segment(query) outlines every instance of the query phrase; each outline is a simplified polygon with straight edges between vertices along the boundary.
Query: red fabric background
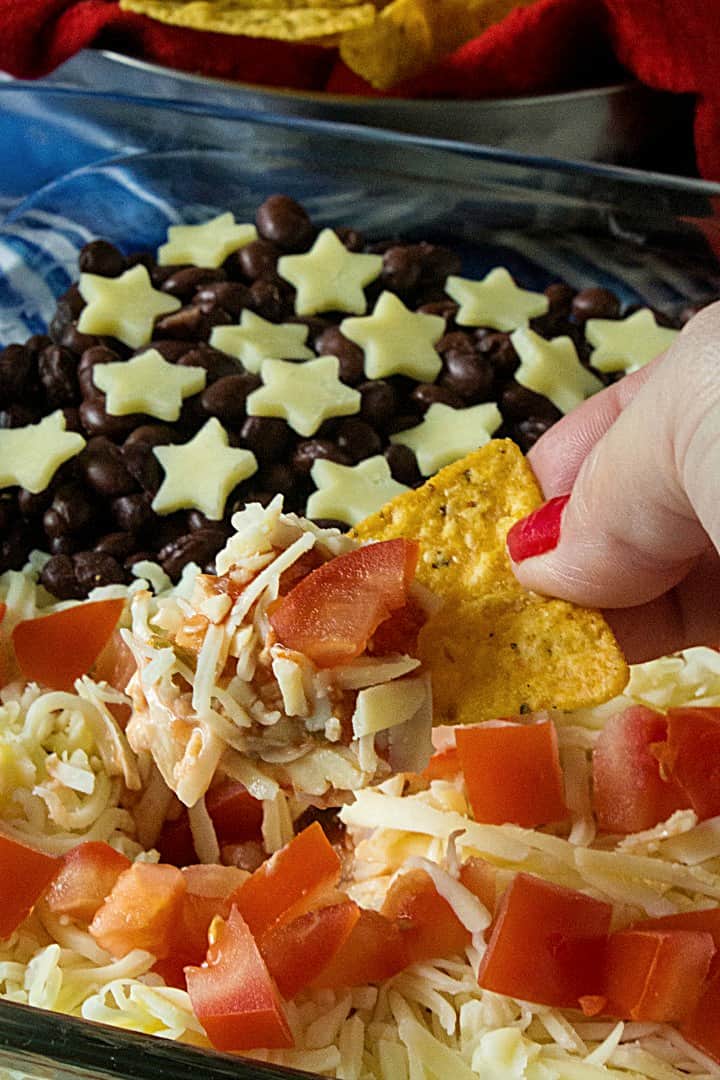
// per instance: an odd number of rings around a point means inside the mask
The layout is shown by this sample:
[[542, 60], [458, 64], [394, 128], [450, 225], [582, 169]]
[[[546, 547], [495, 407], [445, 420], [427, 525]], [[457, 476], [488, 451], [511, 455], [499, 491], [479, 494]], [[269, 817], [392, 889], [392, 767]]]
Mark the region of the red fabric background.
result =
[[[532, 7], [514, 12], [504, 22], [458, 50], [426, 74], [393, 92], [403, 96], [479, 98], [561, 90], [584, 85], [597, 85], [624, 68], [650, 87], [696, 95], [695, 139], [699, 170], [706, 178], [720, 180], [720, 85], [716, 57], [720, 49], [720, 5], [714, 0], [541, 0]], [[0, 0], [0, 68], [18, 77], [35, 78], [45, 74], [90, 44], [116, 48], [180, 69], [268, 85], [366, 94], [374, 92], [337, 61], [335, 51], [172, 28], [120, 10], [114, 0]]]

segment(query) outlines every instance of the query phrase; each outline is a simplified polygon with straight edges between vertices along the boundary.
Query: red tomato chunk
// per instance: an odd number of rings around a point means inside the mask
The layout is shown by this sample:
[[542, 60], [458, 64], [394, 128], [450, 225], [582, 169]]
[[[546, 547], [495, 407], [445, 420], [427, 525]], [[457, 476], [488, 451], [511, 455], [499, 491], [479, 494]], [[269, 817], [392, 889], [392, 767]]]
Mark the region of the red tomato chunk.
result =
[[59, 859], [0, 834], [0, 938], [7, 938], [27, 917], [62, 865]]
[[222, 927], [215, 942], [207, 952], [207, 966], [186, 968], [187, 987], [195, 1013], [215, 1048], [227, 1051], [239, 1051], [257, 1048], [278, 1049], [293, 1047], [293, 1040], [277, 990], [250, 930], [237, 909], [233, 908], [227, 921]]
[[358, 920], [349, 936], [330, 963], [313, 982], [314, 986], [336, 989], [382, 982], [403, 970], [411, 962], [402, 930], [398, 923], [373, 910], [361, 909]]
[[403, 874], [394, 881], [385, 898], [382, 909], [382, 914], [398, 923], [404, 932], [404, 939], [410, 962], [461, 955], [470, 941], [470, 934], [457, 917], [448, 903], [438, 892], [431, 878], [425, 871], [417, 869]]
[[697, 1004], [715, 951], [712, 935], [703, 932], [682, 930], [647, 930], [638, 928], [611, 934], [607, 946], [603, 995], [607, 1000], [606, 1012], [621, 1019], [662, 1022], [678, 1022], [688, 1017]]
[[593, 757], [594, 808], [600, 830], [613, 833], [630, 833], [651, 828], [688, 803], [684, 794], [677, 786], [662, 777], [656, 750], [657, 745], [663, 743], [667, 735], [667, 721], [664, 717], [643, 706], [634, 706], [612, 717], [599, 735]]
[[340, 877], [341, 865], [339, 857], [330, 844], [318, 822], [314, 822], [258, 868], [236, 893], [233, 900], [252, 933], [258, 937], [278, 922], [288, 922], [316, 906], [323, 894], [333, 889]]
[[419, 548], [416, 542], [403, 539], [395, 539], [365, 546], [330, 560], [307, 575], [279, 601], [270, 614], [270, 622], [279, 641], [288, 648], [301, 652], [322, 668], [345, 663], [362, 654], [375, 631], [393, 612], [404, 607], [415, 572]]
[[720, 709], [704, 708], [671, 709], [667, 717], [667, 745], [662, 748], [660, 756], [662, 765], [669, 777], [686, 795], [683, 805], [692, 807], [701, 820], [720, 815]]
[[172, 949], [175, 929], [181, 916], [183, 898], [186, 891], [186, 883], [181, 871], [172, 866], [136, 863], [121, 874], [106, 901], [98, 910], [88, 929], [100, 946], [115, 956], [123, 957], [134, 949], [145, 949], [159, 959], [167, 957]]
[[322, 908], [307, 912], [290, 922], [273, 927], [260, 938], [258, 944], [269, 971], [283, 997], [289, 999], [319, 976], [331, 962], [350, 935], [360, 916], [360, 910], [354, 902], [346, 900]]
[[479, 968], [478, 981], [481, 987], [535, 1003], [561, 1007], [577, 1007], [580, 997], [602, 993], [602, 961], [612, 913], [611, 905], [592, 898], [582, 893], [552, 884], [532, 875], [518, 873], [503, 895], [485, 955]]
[[458, 729], [456, 733], [457, 749], [469, 799], [476, 821], [494, 824], [511, 823], [531, 828], [540, 825], [564, 820], [568, 813], [563, 796], [563, 779], [554, 724], [548, 720], [539, 723], [521, 724], [512, 723]]
[[720, 969], [705, 984], [700, 998], [695, 1007], [682, 1024], [680, 1030], [685, 1038], [720, 1063]]
[[[215, 829], [220, 847], [252, 841], [261, 841], [262, 803], [252, 797], [243, 784], [232, 781], [228, 781], [219, 784], [209, 790], [205, 799], [206, 807]], [[165, 822], [158, 843], [158, 848], [162, 861], [178, 866], [189, 866], [198, 862], [188, 814], [184, 809], [177, 821]]]
[[131, 860], [105, 842], [85, 842], [72, 849], [63, 857], [60, 869], [49, 889], [46, 897], [48, 905], [53, 912], [89, 923], [112, 890], [120, 874], [131, 867]]
[[75, 680], [90, 670], [110, 639], [124, 608], [124, 601], [120, 599], [82, 603], [44, 616], [18, 623], [11, 634], [17, 662], [25, 679], [55, 690], [72, 691]]

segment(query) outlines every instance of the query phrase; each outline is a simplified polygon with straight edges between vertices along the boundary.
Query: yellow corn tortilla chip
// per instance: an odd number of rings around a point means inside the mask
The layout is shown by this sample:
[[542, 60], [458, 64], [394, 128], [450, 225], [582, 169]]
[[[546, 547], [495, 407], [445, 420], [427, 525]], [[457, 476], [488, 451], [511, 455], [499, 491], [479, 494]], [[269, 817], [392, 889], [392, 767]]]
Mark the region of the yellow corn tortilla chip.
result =
[[327, 43], [334, 43], [338, 34], [369, 25], [376, 17], [375, 3], [352, 0], [232, 0], [193, 0], [186, 2], [179, 0], [121, 0], [120, 9], [145, 15], [163, 23], [204, 31], [288, 41], [306, 41], [310, 39], [327, 39]]
[[362, 28], [345, 33], [340, 44], [341, 57], [348, 67], [378, 89], [387, 89], [420, 73], [430, 65], [501, 20], [514, 8], [527, 6], [536, 0], [393, 0], [380, 13], [375, 21]]
[[600, 613], [527, 591], [516, 581], [506, 550], [506, 535], [512, 524], [542, 504], [542, 495], [528, 464], [515, 442], [497, 439], [441, 471], [419, 489], [401, 495], [353, 529], [353, 535], [363, 540], [383, 540], [402, 536], [419, 540], [420, 550], [417, 578], [444, 602], [430, 618], [419, 637], [420, 656], [432, 674], [436, 724], [466, 724], [546, 709], [566, 710], [597, 705], [623, 691], [629, 670], [612, 632]]

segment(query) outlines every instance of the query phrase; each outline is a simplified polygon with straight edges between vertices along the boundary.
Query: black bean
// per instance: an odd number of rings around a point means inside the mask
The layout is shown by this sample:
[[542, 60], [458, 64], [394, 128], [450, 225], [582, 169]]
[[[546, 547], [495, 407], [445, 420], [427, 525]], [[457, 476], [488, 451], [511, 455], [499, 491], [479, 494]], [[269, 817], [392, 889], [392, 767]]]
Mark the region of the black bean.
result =
[[[52, 500], [52, 491], [47, 489], [38, 493], [33, 493], [23, 488], [19, 488], [17, 495], [17, 500], [18, 508], [21, 514], [26, 517], [33, 517], [43, 513], [48, 507]], [[3, 528], [2, 521], [0, 521], [0, 528]]]
[[573, 315], [578, 322], [583, 323], [591, 318], [617, 318], [620, 313], [620, 302], [617, 296], [609, 290], [601, 287], [588, 287], [577, 293], [572, 302], [571, 310]]
[[137, 487], [136, 481], [126, 467], [119, 449], [113, 446], [101, 452], [90, 453], [85, 463], [85, 476], [90, 486], [101, 495], [108, 497], [120, 496], [135, 491]]
[[73, 405], [78, 401], [79, 391], [77, 375], [78, 361], [76, 356], [60, 346], [50, 345], [41, 352], [38, 359], [38, 373], [46, 394], [48, 407], [52, 409]]
[[10, 528], [9, 532], [0, 541], [0, 572], [10, 569], [19, 571], [24, 566], [32, 546], [33, 546], [27, 529], [20, 524], [16, 524]]
[[208, 414], [216, 417], [225, 425], [232, 425], [241, 424], [246, 415], [245, 408], [247, 396], [261, 385], [261, 380], [256, 376], [249, 373], [239, 373], [220, 378], [205, 389], [200, 398], [200, 403], [204, 411]]
[[411, 401], [424, 413], [432, 404], [441, 403], [454, 408], [461, 408], [464, 404], [463, 399], [450, 388], [433, 383], [421, 383], [416, 386], [411, 393]]
[[166, 545], [158, 553], [157, 559], [167, 574], [174, 580], [178, 579], [185, 565], [190, 562], [194, 562], [202, 566], [214, 557], [226, 541], [226, 532], [220, 528], [204, 528], [180, 537]]
[[230, 322], [229, 317], [223, 315], [222, 309], [215, 307], [208, 315], [195, 305], [188, 305], [162, 317], [156, 322], [153, 333], [161, 337], [165, 337], [188, 341], [207, 340], [214, 326]]
[[297, 475], [290, 466], [284, 463], [279, 462], [270, 465], [259, 474], [257, 478], [258, 482], [262, 487], [286, 497], [290, 496], [297, 487], [298, 481]]
[[105, 346], [92, 346], [83, 352], [76, 369], [79, 386], [83, 396], [89, 399], [102, 399], [102, 393], [95, 385], [93, 377], [93, 369], [95, 365], [115, 363], [120, 362], [121, 358], [117, 352]]
[[300, 441], [296, 447], [292, 459], [293, 468], [302, 475], [309, 474], [316, 460], [327, 460], [346, 465], [351, 463], [349, 458], [339, 448], [333, 441], [315, 438]]
[[53, 512], [57, 516], [57, 520], [53, 518], [54, 535], [66, 533], [77, 533], [86, 529], [92, 522], [95, 516], [95, 508], [92, 500], [92, 496], [77, 485], [66, 484], [56, 489], [50, 509], [46, 513], [45, 517]]
[[299, 203], [285, 195], [277, 194], [269, 197], [259, 207], [256, 214], [256, 225], [260, 236], [275, 243], [283, 250], [293, 252], [305, 250], [311, 245], [315, 231], [307, 212]]
[[98, 540], [94, 546], [94, 551], [111, 556], [120, 562], [127, 558], [137, 547], [137, 540], [131, 533], [123, 532], [113, 532], [105, 535]]
[[562, 414], [547, 398], [532, 391], [513, 381], [502, 392], [500, 400], [500, 409], [503, 415], [512, 419], [523, 420], [533, 417], [547, 418], [552, 421], [560, 419]]
[[188, 266], [176, 270], [162, 282], [161, 290], [179, 299], [184, 303], [190, 302], [197, 290], [204, 286], [224, 281], [226, 277], [224, 271], [217, 269]]
[[33, 358], [27, 349], [19, 344], [9, 344], [0, 354], [0, 399], [4, 404], [27, 398], [32, 392], [32, 386]]
[[489, 360], [497, 377], [502, 380], [509, 379], [519, 367], [520, 361], [508, 334], [501, 332], [491, 332], [483, 337], [478, 343], [477, 348], [480, 355], [486, 356]]
[[477, 343], [473, 336], [468, 332], [460, 330], [456, 330], [444, 334], [437, 343], [435, 347], [439, 354], [443, 358], [450, 353], [458, 353], [463, 352], [472, 356], [476, 355]]
[[200, 341], [196, 346], [187, 350], [176, 362], [182, 366], [204, 367], [207, 372], [207, 383], [225, 376], [237, 374], [240, 369], [238, 363], [226, 354]]
[[114, 347], [121, 352], [122, 343], [99, 335], [81, 333], [73, 322], [64, 327], [56, 342], [80, 357], [84, 351], [94, 346], [107, 345], [110, 340]]
[[337, 443], [340, 450], [354, 463], [377, 454], [382, 450], [382, 441], [374, 428], [361, 419], [352, 418], [341, 422], [337, 434]]
[[[172, 363], [181, 362], [181, 358], [192, 348], [194, 343], [189, 343], [185, 341], [170, 339], [160, 339], [152, 341], [152, 348], [158, 351], [167, 361]], [[149, 346], [145, 345], [135, 350], [134, 355], [141, 355], [147, 351]]]
[[441, 377], [441, 384], [466, 401], [475, 402], [486, 400], [492, 388], [494, 376], [492, 365], [484, 356], [457, 350], [452, 350], [446, 354], [444, 362], [444, 372]]
[[142, 441], [130, 442], [126, 440], [122, 450], [122, 461], [128, 473], [144, 491], [154, 495], [162, 483], [162, 468], [153, 451], [153, 446], [162, 444]]
[[85, 594], [97, 587], [113, 584], [123, 584], [125, 580], [125, 574], [122, 567], [115, 558], [102, 552], [92, 551], [85, 551], [75, 554], [72, 558], [74, 571], [80, 589]]
[[448, 323], [452, 322], [455, 318], [459, 309], [458, 305], [454, 302], [448, 299], [431, 301], [418, 306], [417, 311], [428, 314], [438, 315], [446, 319]]
[[364, 379], [364, 353], [362, 349], [343, 335], [339, 328], [335, 326], [330, 326], [321, 333], [315, 340], [315, 348], [318, 355], [333, 355], [339, 360], [339, 376], [347, 385], [355, 386]]
[[217, 306], [235, 319], [239, 318], [243, 310], [247, 305], [249, 293], [245, 285], [232, 281], [222, 281], [216, 284], [205, 285], [198, 290], [192, 302], [208, 315]]
[[73, 534], [67, 533], [62, 535], [56, 536], [51, 538], [48, 545], [50, 554], [55, 555], [71, 555], [78, 551], [84, 546], [81, 538]]
[[275, 462], [284, 457], [292, 440], [292, 434], [288, 425], [282, 419], [250, 416], [246, 419], [241, 429], [241, 436], [245, 444], [255, 455], [261, 464], [267, 464]]
[[277, 262], [282, 250], [276, 244], [266, 239], [258, 239], [234, 253], [232, 257], [233, 267], [244, 280], [252, 282], [259, 278], [269, 278], [274, 280], [276, 276]]
[[273, 322], [280, 322], [288, 315], [292, 313], [293, 305], [290, 291], [282, 284], [264, 279], [258, 279], [249, 287], [247, 307], [261, 317]]
[[140, 414], [131, 414], [120, 416], [115, 416], [106, 412], [103, 399], [85, 399], [79, 407], [80, 418], [84, 429], [89, 435], [103, 435], [115, 439], [121, 439], [125, 437], [142, 422], [143, 418]]
[[398, 482], [410, 486], [417, 484], [422, 478], [415, 455], [410, 448], [399, 444], [392, 444], [385, 449], [384, 454], [393, 477]]
[[575, 290], [566, 283], [558, 282], [551, 284], [545, 288], [544, 292], [549, 302], [549, 311], [554, 314], [569, 315], [575, 294]]
[[61, 600], [76, 599], [82, 598], [83, 594], [76, 577], [72, 558], [64, 554], [59, 554], [51, 557], [44, 566], [40, 574], [40, 582], [51, 594]]
[[363, 251], [365, 246], [365, 239], [362, 233], [355, 229], [341, 226], [342, 227], [336, 227], [334, 231], [345, 247], [350, 251], [354, 253], [359, 253]]
[[25, 406], [18, 404], [14, 404], [0, 410], [0, 428], [16, 428], [25, 426], [33, 423], [39, 419], [37, 411]]
[[381, 277], [384, 286], [403, 296], [407, 296], [415, 290], [420, 282], [422, 270], [419, 253], [415, 245], [399, 245], [388, 248], [383, 255], [383, 261]]
[[360, 384], [357, 388], [361, 395], [360, 417], [376, 429], [383, 430], [392, 420], [398, 408], [398, 397], [393, 385], [384, 380], [371, 380]]
[[110, 243], [101, 239], [90, 241], [81, 250], [79, 256], [79, 268], [81, 272], [94, 274], [106, 277], [118, 277], [126, 270], [126, 260], [120, 251]]
[[132, 445], [143, 443], [150, 446], [165, 445], [174, 442], [176, 438], [176, 432], [171, 426], [160, 424], [141, 424], [130, 433], [125, 441], [123, 449], [125, 449]]
[[147, 494], [129, 494], [114, 499], [111, 504], [112, 515], [119, 529], [130, 532], [138, 533], [152, 521], [155, 516], [151, 508], [151, 500]]
[[516, 426], [515, 437], [522, 449], [527, 452], [552, 425], [553, 421], [549, 418], [545, 417], [529, 417], [528, 419], [519, 421]]

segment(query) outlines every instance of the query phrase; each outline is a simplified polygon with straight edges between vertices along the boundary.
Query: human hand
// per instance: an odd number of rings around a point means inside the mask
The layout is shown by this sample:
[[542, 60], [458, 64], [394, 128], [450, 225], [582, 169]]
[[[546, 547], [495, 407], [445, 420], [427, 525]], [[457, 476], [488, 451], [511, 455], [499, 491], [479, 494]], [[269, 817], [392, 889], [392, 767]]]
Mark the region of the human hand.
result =
[[[517, 577], [526, 588], [604, 610], [630, 662], [640, 662], [695, 644], [720, 645], [720, 324], [720, 302], [703, 309], [688, 324], [670, 349], [650, 364], [588, 400], [549, 430], [529, 453], [529, 459], [549, 503], [509, 531], [508, 547]], [[557, 498], [573, 491], [568, 501]]]

